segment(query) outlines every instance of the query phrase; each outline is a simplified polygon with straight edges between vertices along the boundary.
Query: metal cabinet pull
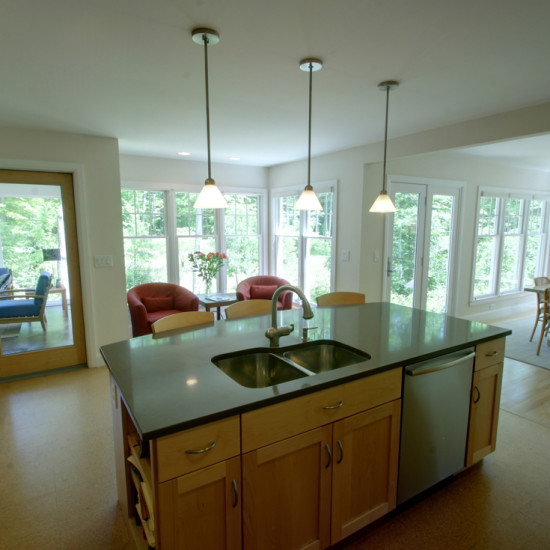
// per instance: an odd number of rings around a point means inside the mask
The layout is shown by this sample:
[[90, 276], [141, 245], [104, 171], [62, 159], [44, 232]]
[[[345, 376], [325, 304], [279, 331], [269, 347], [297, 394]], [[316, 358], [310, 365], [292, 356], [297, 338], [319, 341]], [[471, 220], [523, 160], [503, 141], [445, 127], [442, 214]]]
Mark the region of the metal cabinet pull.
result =
[[334, 405], [329, 405], [321, 407], [325, 410], [327, 410], [336, 409], [342, 407], [344, 403], [342, 399], [340, 402]]
[[476, 404], [479, 402], [481, 395], [480, 396], [480, 391], [477, 385], [473, 387], [477, 392], [477, 397], [478, 398], [474, 399], [473, 403]]
[[487, 357], [493, 357], [498, 355], [498, 351], [493, 351], [489, 353], [486, 353], [485, 356]]
[[332, 459], [332, 455], [329, 444], [326, 444], [325, 447], [327, 451], [328, 459], [327, 464], [326, 462], [325, 468], [329, 468], [331, 465]]
[[207, 447], [202, 449], [196, 450], [186, 450], [185, 453], [188, 454], [201, 454], [209, 451], [215, 447], [216, 443], [216, 441], [214, 441]]
[[238, 502], [238, 488], [236, 480], [232, 480], [232, 483], [234, 495], [232, 507], [234, 508], [237, 506]]
[[342, 461], [344, 457], [344, 452], [343, 445], [340, 439], [337, 442], [340, 452], [340, 456], [338, 460], [337, 459], [337, 464], [340, 464]]

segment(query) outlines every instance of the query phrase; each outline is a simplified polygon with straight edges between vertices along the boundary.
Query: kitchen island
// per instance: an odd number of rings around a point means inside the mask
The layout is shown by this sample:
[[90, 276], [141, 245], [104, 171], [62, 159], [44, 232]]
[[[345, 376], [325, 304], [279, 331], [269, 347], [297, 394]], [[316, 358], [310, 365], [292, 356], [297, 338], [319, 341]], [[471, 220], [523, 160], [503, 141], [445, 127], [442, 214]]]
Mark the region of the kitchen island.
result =
[[[163, 549], [189, 547], [214, 548], [326, 548], [394, 508], [399, 454], [402, 373], [405, 366], [473, 346], [491, 359], [476, 361], [475, 370], [493, 373], [487, 378], [493, 398], [480, 415], [471, 414], [467, 466], [494, 449], [505, 337], [509, 330], [386, 303], [371, 303], [365, 305], [318, 308], [312, 321], [303, 320], [299, 309], [278, 312], [279, 324], [295, 324], [295, 332], [280, 339], [281, 349], [301, 345], [302, 328], [318, 327], [307, 332], [312, 340], [341, 343], [371, 355], [369, 360], [264, 388], [251, 388], [240, 385], [212, 363], [211, 358], [244, 350], [270, 347], [264, 331], [272, 324], [269, 315], [217, 322], [194, 331], [182, 330], [155, 336], [149, 335], [102, 347], [102, 353], [111, 372], [112, 382], [118, 494], [127, 516], [143, 515], [142, 527], [149, 535], [148, 544]], [[365, 495], [360, 509], [354, 509], [357, 491]], [[480, 400], [476, 392], [472, 403], [478, 408]], [[201, 541], [202, 546], [193, 546], [193, 541]]]

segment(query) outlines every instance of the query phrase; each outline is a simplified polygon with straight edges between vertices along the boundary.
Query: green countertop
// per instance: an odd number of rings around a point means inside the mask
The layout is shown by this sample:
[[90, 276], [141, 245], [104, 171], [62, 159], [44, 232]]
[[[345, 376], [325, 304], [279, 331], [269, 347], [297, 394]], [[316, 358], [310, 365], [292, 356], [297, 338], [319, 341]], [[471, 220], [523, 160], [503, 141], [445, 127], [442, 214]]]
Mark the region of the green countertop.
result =
[[218, 321], [195, 330], [186, 329], [157, 335], [147, 335], [101, 347], [101, 352], [142, 437], [147, 440], [267, 405], [392, 368], [399, 367], [511, 334], [510, 330], [444, 315], [382, 302], [353, 306], [314, 308], [314, 318], [306, 321], [302, 317], [302, 310], [278, 311], [278, 325], [295, 324], [293, 334], [280, 338], [280, 348], [301, 343], [302, 327], [319, 327], [310, 331], [310, 338], [334, 340], [367, 352], [372, 359], [354, 365], [265, 388], [247, 388], [240, 385], [211, 363], [211, 358], [220, 354], [261, 347], [270, 347], [264, 331], [272, 324], [270, 315]]

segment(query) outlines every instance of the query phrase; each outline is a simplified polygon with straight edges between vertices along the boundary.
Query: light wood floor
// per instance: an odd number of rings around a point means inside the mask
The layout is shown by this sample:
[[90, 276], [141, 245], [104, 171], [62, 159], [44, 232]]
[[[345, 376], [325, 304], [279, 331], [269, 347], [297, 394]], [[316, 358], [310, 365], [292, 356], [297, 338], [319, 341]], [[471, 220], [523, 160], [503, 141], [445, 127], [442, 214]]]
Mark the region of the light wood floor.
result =
[[[70, 372], [0, 384], [0, 550], [134, 550], [116, 500], [108, 373], [105, 367]], [[477, 466], [458, 476], [449, 485], [368, 529], [339, 547], [346, 550], [417, 549], [481, 550], [550, 549], [550, 524], [548, 517], [550, 506], [550, 370], [506, 360], [505, 365], [497, 450]]]

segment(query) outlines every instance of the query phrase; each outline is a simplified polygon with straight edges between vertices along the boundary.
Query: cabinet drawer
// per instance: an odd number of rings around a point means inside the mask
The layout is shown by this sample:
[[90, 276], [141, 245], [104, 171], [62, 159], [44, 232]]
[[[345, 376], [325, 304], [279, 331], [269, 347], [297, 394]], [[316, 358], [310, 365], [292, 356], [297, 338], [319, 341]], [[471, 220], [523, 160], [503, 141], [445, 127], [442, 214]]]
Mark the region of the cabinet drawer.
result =
[[402, 369], [398, 368], [341, 385], [243, 414], [241, 418], [242, 430], [242, 452], [244, 453], [304, 432], [398, 398], [401, 396], [401, 387]]
[[157, 483], [163, 482], [187, 473], [238, 455], [240, 451], [240, 425], [238, 415], [227, 419], [190, 429], [157, 439], [153, 441], [153, 467], [155, 471]]
[[505, 344], [505, 338], [500, 338], [477, 345], [476, 350], [475, 371], [503, 362], [504, 358]]

